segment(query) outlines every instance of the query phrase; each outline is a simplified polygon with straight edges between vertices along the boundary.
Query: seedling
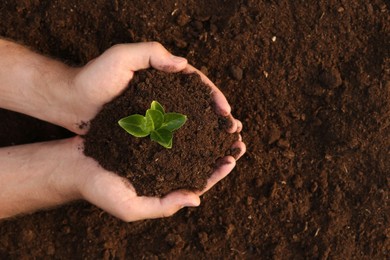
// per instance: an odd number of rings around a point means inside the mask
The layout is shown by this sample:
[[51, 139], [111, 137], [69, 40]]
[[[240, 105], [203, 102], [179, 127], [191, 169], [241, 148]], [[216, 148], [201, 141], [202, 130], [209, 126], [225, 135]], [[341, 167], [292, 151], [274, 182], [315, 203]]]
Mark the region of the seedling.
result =
[[121, 119], [117, 122], [125, 131], [132, 135], [136, 137], [145, 137], [150, 135], [151, 140], [155, 141], [167, 149], [172, 147], [173, 132], [183, 126], [187, 119], [187, 116], [182, 114], [176, 113], [165, 113], [164, 109], [161, 104], [156, 101], [152, 101], [150, 109], [147, 110], [145, 116], [137, 114], [131, 115], [127, 117]]

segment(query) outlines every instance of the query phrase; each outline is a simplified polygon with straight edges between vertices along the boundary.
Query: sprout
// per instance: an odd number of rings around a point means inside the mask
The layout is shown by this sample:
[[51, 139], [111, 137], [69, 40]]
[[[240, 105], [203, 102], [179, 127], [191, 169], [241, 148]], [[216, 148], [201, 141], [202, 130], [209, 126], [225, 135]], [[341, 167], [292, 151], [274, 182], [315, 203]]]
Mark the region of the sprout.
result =
[[132, 135], [136, 137], [145, 137], [149, 135], [151, 139], [166, 148], [171, 148], [172, 146], [173, 132], [183, 126], [187, 120], [187, 116], [182, 114], [176, 113], [165, 113], [164, 109], [161, 104], [156, 101], [152, 101], [150, 109], [147, 110], [145, 116], [137, 114], [131, 115], [127, 117], [120, 119], [118, 123], [125, 131]]

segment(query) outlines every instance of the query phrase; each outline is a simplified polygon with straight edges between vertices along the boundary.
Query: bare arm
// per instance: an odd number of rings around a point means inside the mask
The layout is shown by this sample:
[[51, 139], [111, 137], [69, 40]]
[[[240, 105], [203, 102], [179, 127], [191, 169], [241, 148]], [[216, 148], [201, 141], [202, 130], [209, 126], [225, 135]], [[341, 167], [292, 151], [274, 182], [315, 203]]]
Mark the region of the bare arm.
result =
[[74, 99], [74, 94], [69, 86], [76, 69], [69, 67], [62, 63], [38, 54], [18, 44], [0, 38], [0, 107], [26, 114], [67, 128], [76, 122], [76, 119], [69, 109]]
[[40, 209], [62, 204], [72, 200], [80, 199], [79, 186], [82, 182], [80, 176], [75, 176], [75, 171], [71, 171], [79, 162], [76, 144], [72, 139], [58, 141], [0, 148], [0, 219]]

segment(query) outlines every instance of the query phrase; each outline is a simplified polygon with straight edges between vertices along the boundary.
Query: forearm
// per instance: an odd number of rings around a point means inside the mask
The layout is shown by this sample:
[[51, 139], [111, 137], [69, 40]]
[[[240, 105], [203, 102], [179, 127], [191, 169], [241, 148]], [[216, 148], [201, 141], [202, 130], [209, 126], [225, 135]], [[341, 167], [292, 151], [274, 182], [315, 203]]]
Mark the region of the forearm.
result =
[[29, 115], [56, 124], [67, 127], [68, 122], [72, 122], [74, 120], [69, 110], [64, 108], [71, 104], [73, 92], [70, 88], [73, 75], [75, 70], [62, 63], [38, 54], [18, 44], [6, 40], [0, 39], [0, 107]]
[[68, 202], [74, 200], [80, 199], [79, 185], [81, 185], [80, 176], [76, 176], [75, 171], [69, 170], [77, 164], [79, 154], [76, 138], [65, 140], [50, 142], [0, 148], [0, 219], [10, 217], [18, 214], [31, 212], [38, 209], [50, 207]]

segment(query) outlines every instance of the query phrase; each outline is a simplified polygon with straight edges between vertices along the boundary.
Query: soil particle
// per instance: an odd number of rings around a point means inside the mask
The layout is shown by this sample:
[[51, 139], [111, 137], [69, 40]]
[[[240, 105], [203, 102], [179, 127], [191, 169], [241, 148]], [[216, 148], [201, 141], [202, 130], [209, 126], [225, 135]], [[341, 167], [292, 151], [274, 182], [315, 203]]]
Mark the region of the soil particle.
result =
[[230, 148], [230, 153], [228, 154], [232, 156], [236, 159], [237, 159], [241, 152], [241, 149], [237, 148], [232, 148], [231, 150]]
[[180, 13], [177, 18], [177, 20], [176, 20], [178, 25], [180, 26], [184, 26], [190, 22], [191, 21], [191, 17], [188, 15], [184, 13]]
[[216, 34], [218, 30], [218, 28], [215, 24], [211, 24], [210, 27], [210, 33], [212, 34]]
[[230, 68], [230, 72], [232, 77], [237, 80], [239, 81], [242, 80], [243, 76], [243, 71], [240, 67], [233, 65]]
[[255, 183], [255, 187], [257, 188], [261, 188], [262, 187], [264, 183], [264, 179], [260, 177], [257, 177], [254, 182]]
[[26, 240], [28, 242], [34, 241], [32, 240], [35, 239], [36, 236], [35, 235], [34, 231], [32, 230], [24, 230], [22, 234], [24, 240]]
[[55, 247], [51, 244], [50, 244], [47, 249], [47, 254], [50, 256], [54, 255], [56, 250], [55, 251]]
[[278, 127], [275, 126], [271, 128], [268, 140], [268, 144], [272, 144], [279, 140], [281, 136], [282, 132], [281, 131]]
[[209, 240], [209, 237], [207, 233], [205, 232], [201, 232], [198, 234], [199, 240], [200, 242], [203, 247], [203, 248], [207, 248]]
[[175, 247], [176, 250], [181, 250], [183, 248], [185, 244], [183, 240], [180, 235], [170, 233], [165, 237], [165, 241], [167, 242], [170, 247]]
[[89, 122], [86, 122], [82, 121], [78, 124], [78, 128], [81, 130], [83, 130], [89, 127]]
[[209, 20], [210, 20], [211, 16], [207, 14], [195, 14], [195, 19], [201, 22], [205, 22]]
[[232, 235], [235, 229], [235, 226], [233, 224], [229, 224], [226, 228], [226, 236], [229, 237]]
[[246, 200], [246, 204], [249, 206], [251, 206], [254, 200], [254, 198], [250, 196], [248, 196]]
[[341, 86], [343, 81], [342, 80], [340, 72], [338, 69], [333, 67], [332, 69], [322, 71], [319, 77], [319, 80], [321, 84], [325, 87], [332, 89]]
[[183, 49], [187, 47], [188, 45], [189, 44], [185, 41], [181, 39], [177, 38], [176, 37], [174, 41], [175, 43], [175, 44], [178, 48]]
[[277, 183], [278, 182], [274, 182], [271, 186], [270, 189], [269, 196], [271, 199], [275, 199], [276, 198], [278, 194], [279, 187]]
[[295, 188], [295, 189], [299, 189], [302, 188], [303, 184], [303, 180], [301, 176], [300, 175], [296, 175], [294, 176], [292, 181]]
[[208, 74], [208, 68], [205, 66], [201, 66], [200, 71], [207, 76]]
[[202, 31], [203, 27], [203, 23], [200, 21], [194, 21], [193, 25], [196, 30], [201, 31]]
[[311, 185], [310, 188], [310, 192], [315, 193], [317, 191], [318, 187], [318, 183], [314, 181]]
[[327, 91], [319, 84], [314, 84], [309, 86], [307, 87], [309, 88], [305, 89], [305, 93], [311, 96], [319, 97], [323, 95]]
[[295, 153], [291, 150], [287, 150], [283, 152], [283, 156], [286, 157], [286, 158], [291, 160], [294, 159], [295, 155]]
[[278, 146], [284, 149], [286, 149], [290, 147], [290, 144], [288, 140], [284, 139], [279, 139], [277, 143]]

